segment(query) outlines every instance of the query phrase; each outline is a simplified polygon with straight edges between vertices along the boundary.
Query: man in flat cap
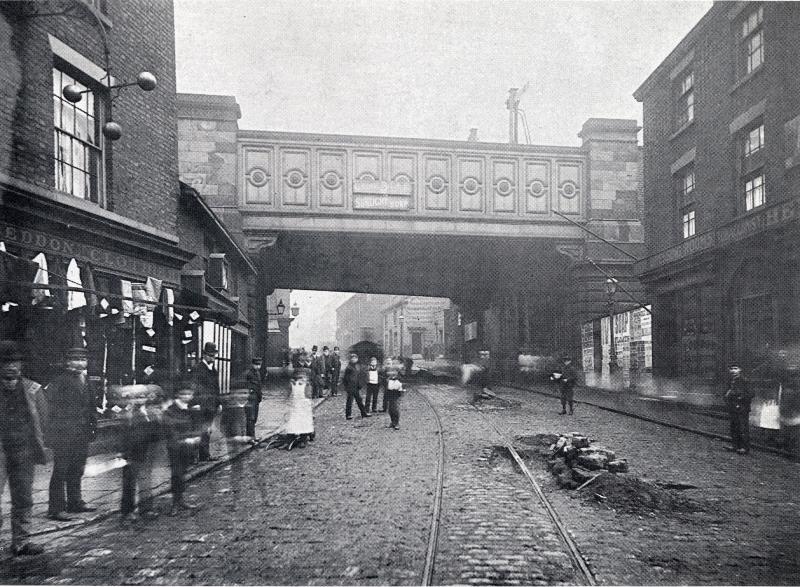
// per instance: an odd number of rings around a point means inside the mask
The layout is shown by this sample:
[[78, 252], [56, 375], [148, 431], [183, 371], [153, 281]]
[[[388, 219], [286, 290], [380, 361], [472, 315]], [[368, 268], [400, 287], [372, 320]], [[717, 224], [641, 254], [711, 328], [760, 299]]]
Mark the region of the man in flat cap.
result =
[[211, 429], [215, 418], [220, 409], [221, 403], [220, 394], [219, 373], [215, 365], [216, 358], [218, 353], [216, 344], [212, 342], [206, 342], [203, 347], [202, 360], [195, 368], [193, 373], [196, 392], [194, 402], [199, 408], [198, 414], [201, 431], [201, 440], [199, 450], [199, 457], [201, 461], [212, 461], [217, 459], [210, 455], [210, 445]]
[[2, 445], [0, 452], [0, 495], [8, 480], [11, 497], [11, 521], [12, 537], [11, 550], [15, 556], [41, 554], [44, 550], [42, 546], [29, 541], [31, 512], [33, 504], [32, 492], [35, 464], [45, 464], [46, 456], [44, 448], [43, 425], [47, 417], [47, 402], [40, 385], [22, 376], [22, 358], [14, 341], [0, 341], [0, 438]]
[[255, 442], [255, 427], [258, 416], [260, 404], [263, 398], [261, 368], [263, 360], [259, 357], [253, 357], [251, 366], [246, 375], [246, 380], [249, 390], [248, 401], [245, 407], [246, 421], [246, 435], [250, 437], [251, 442]]
[[48, 518], [58, 521], [67, 521], [71, 519], [65, 512], [74, 513], [93, 512], [96, 508], [85, 503], [81, 496], [81, 482], [88, 455], [88, 448], [96, 430], [95, 400], [87, 385], [87, 374], [88, 356], [85, 348], [71, 348], [65, 355], [65, 371], [51, 382], [45, 389], [49, 406], [49, 424], [47, 428], [47, 444], [53, 450], [54, 463], [49, 489]]

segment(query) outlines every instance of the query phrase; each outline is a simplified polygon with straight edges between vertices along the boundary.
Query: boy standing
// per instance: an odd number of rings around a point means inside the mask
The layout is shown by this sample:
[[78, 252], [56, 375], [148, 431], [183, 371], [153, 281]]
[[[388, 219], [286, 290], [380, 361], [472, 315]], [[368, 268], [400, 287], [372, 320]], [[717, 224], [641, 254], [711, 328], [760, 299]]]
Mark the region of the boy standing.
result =
[[400, 399], [403, 392], [402, 382], [399, 379], [399, 369], [394, 367], [388, 371], [386, 385], [384, 392], [384, 396], [387, 401], [388, 411], [390, 418], [390, 427], [399, 431], [400, 403]]
[[198, 506], [186, 502], [183, 497], [185, 486], [184, 476], [189, 464], [192, 460], [195, 447], [199, 445], [201, 440], [195, 425], [197, 420], [190, 407], [194, 397], [194, 392], [191, 381], [183, 381], [178, 387], [174, 400], [164, 413], [165, 432], [171, 472], [171, 489], [173, 496], [173, 501], [170, 516], [176, 516], [180, 509], [189, 510], [195, 510]]

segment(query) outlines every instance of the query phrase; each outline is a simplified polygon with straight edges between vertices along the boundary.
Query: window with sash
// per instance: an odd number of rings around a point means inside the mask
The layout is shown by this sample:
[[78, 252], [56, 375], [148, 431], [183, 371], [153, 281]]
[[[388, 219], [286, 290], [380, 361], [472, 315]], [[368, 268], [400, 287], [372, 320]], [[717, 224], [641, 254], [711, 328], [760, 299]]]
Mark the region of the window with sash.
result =
[[[102, 204], [103, 198], [103, 150], [102, 135], [100, 131], [100, 106], [97, 93], [90, 87], [61, 67], [55, 66], [53, 71], [54, 147], [55, 182], [56, 189], [79, 198]], [[62, 95], [63, 88], [68, 85], [75, 85], [84, 92], [80, 101], [76, 103], [69, 102]]]

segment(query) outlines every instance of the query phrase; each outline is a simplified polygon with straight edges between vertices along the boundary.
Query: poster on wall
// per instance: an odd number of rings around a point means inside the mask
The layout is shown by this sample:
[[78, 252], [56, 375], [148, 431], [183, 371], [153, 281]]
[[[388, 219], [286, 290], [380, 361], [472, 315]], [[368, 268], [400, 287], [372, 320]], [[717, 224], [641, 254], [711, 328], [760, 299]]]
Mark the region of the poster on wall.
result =
[[582, 363], [584, 371], [594, 371], [594, 365], [593, 322], [587, 322], [582, 325]]
[[464, 340], [468, 341], [477, 339], [477, 321], [473, 321], [465, 324], [464, 327]]

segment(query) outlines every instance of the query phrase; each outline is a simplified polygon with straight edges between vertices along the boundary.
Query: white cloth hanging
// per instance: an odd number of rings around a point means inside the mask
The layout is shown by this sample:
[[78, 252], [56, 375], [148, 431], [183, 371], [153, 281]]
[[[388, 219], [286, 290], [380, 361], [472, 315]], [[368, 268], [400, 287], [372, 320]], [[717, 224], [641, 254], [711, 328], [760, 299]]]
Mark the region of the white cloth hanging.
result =
[[133, 313], [134, 308], [134, 304], [131, 298], [133, 297], [132, 284], [129, 280], [120, 280], [121, 288], [121, 293], [124, 298], [130, 298], [128, 299], [122, 299], [122, 306], [123, 314], [126, 315]]
[[[46, 257], [45, 257], [44, 253], [40, 253], [33, 258], [33, 262], [37, 264], [38, 268], [33, 280], [35, 284], [45, 285], [49, 285], [49, 276]], [[43, 288], [32, 289], [32, 304], [35, 305], [40, 303], [51, 296], [49, 289]]]
[[7, 252], [5, 244], [3, 241], [0, 241], [0, 251], [5, 252]]
[[[73, 257], [69, 262], [66, 275], [68, 287], [83, 287], [79, 268], [75, 259]], [[67, 310], [73, 310], [87, 305], [85, 294], [81, 291], [68, 290], [67, 295]]]
[[175, 314], [174, 309], [174, 302], [175, 298], [174, 291], [169, 288], [165, 288], [166, 316], [167, 322], [169, 326], [173, 326]]

